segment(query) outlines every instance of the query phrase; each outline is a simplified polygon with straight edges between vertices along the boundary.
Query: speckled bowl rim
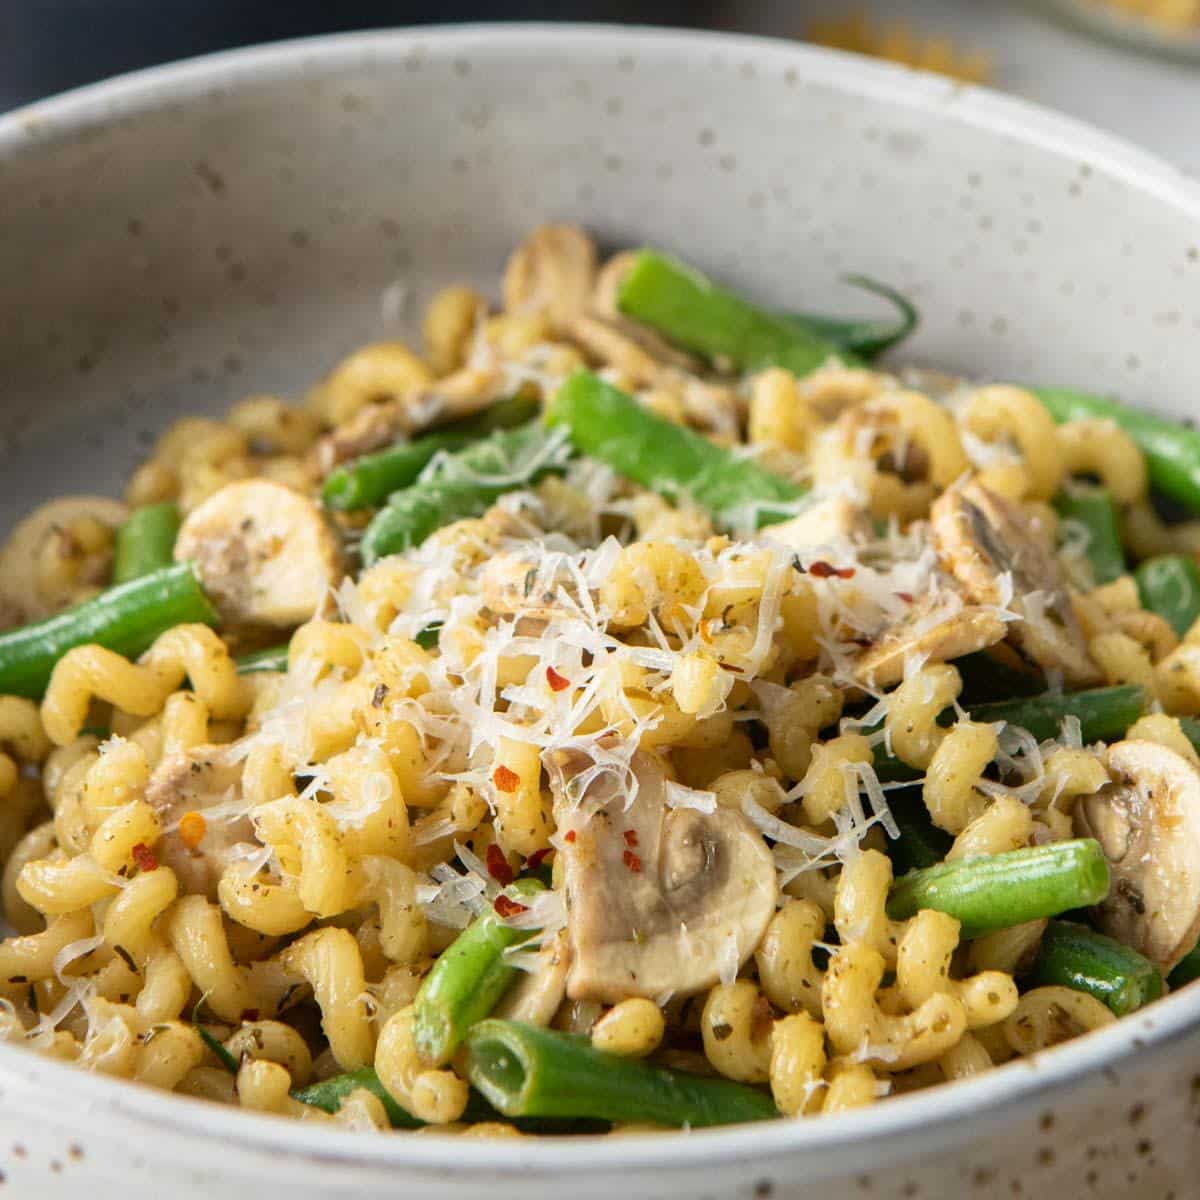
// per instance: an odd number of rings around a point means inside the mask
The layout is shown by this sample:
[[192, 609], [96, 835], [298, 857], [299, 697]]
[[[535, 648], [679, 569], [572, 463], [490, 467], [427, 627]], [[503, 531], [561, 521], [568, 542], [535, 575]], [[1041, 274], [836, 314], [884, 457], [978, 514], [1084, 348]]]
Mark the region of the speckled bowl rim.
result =
[[[236, 1144], [242, 1151], [279, 1152], [325, 1164], [448, 1172], [493, 1181], [504, 1175], [624, 1174], [639, 1169], [694, 1168], [740, 1161], [768, 1173], [772, 1154], [861, 1151], [864, 1170], [913, 1145], [949, 1145], [971, 1137], [972, 1118], [1001, 1120], [1016, 1107], [1041, 1108], [1053, 1104], [1057, 1090], [1094, 1074], [1109, 1073], [1150, 1050], [1160, 1053], [1200, 1028], [1200, 987], [1163, 999], [1148, 1010], [1035, 1057], [996, 1068], [976, 1078], [892, 1099], [884, 1104], [840, 1115], [671, 1135], [478, 1141], [434, 1135], [417, 1138], [372, 1137], [283, 1120], [134, 1086], [32, 1054], [15, 1046], [0, 1045], [0, 1078], [19, 1079], [40, 1090], [53, 1089], [150, 1126]], [[1116, 138], [1030, 103], [889, 64], [775, 39], [715, 33], [604, 25], [478, 24], [358, 33], [292, 41], [225, 52], [138, 72], [30, 105], [0, 119], [0, 159], [16, 165], [24, 151], [83, 136], [135, 115], [252, 83], [326, 73], [419, 49], [438, 56], [502, 58], [510, 51], [536, 49], [589, 61], [632, 55], [666, 69], [703, 61], [716, 51], [753, 60], [757, 68], [897, 105], [936, 124], [945, 120], [1091, 164], [1200, 225], [1200, 188], [1171, 165]]]

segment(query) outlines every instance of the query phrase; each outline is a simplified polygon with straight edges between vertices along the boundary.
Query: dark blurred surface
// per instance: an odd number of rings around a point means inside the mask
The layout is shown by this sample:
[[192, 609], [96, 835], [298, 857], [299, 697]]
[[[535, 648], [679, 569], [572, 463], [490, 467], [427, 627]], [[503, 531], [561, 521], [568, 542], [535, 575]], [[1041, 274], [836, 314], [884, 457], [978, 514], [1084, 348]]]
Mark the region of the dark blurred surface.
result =
[[387, 0], [43, 0], [0, 0], [0, 109], [137, 68], [235, 46], [328, 32], [424, 23], [481, 20], [580, 20], [729, 28], [737, 24], [738, 0], [575, 0], [571, 2], [448, 0], [435, 4]]

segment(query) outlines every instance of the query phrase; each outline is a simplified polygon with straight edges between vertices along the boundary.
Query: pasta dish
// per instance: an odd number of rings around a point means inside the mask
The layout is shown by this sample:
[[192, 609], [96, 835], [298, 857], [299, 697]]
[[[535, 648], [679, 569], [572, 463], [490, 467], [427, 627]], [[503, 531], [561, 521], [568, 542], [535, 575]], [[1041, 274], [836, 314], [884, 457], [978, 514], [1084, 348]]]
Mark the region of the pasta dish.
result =
[[840, 1112], [979, 1073], [1114, 1022], [1200, 974], [1200, 522], [1200, 434], [1095, 395], [872, 365], [917, 325], [909, 301], [867, 278], [851, 281], [895, 305], [894, 319], [769, 312], [653, 249], [605, 260], [577, 227], [536, 228], [508, 261], [498, 310], [466, 286], [440, 291], [425, 312], [421, 354], [396, 341], [356, 349], [298, 403], [256, 394], [219, 419], [188, 418], [165, 432], [121, 499], [66, 495], [33, 511], [10, 533], [0, 573], [0, 844], [8, 937], [0, 942], [0, 1035], [85, 1069], [248, 1109], [359, 1128], [510, 1136], [685, 1128]]

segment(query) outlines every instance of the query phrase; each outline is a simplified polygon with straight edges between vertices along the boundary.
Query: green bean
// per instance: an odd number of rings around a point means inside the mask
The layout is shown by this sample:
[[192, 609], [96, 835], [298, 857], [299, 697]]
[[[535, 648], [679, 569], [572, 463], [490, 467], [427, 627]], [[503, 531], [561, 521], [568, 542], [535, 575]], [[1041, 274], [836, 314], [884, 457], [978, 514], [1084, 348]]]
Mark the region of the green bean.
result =
[[295, 1090], [290, 1094], [298, 1101], [329, 1113], [336, 1113], [350, 1093], [364, 1087], [381, 1101], [392, 1127], [403, 1129], [417, 1129], [425, 1124], [402, 1107], [383, 1086], [374, 1068], [368, 1067], [332, 1077]]
[[1141, 716], [1145, 703], [1145, 694], [1138, 685], [1116, 685], [1108, 687], [1063, 693], [1047, 693], [1037, 696], [968, 706], [972, 720], [987, 723], [1002, 721], [1027, 730], [1038, 740], [1052, 739], [1060, 735], [1064, 718], [1078, 718], [1082, 738], [1085, 743], [1116, 740]]
[[933, 825], [919, 787], [895, 790], [888, 796], [888, 806], [899, 831], [899, 839], [889, 839], [885, 848], [892, 863], [895, 875], [900, 876], [914, 870], [930, 867], [942, 861], [953, 844], [953, 837]]
[[1192, 557], [1181, 555], [1165, 555], [1144, 560], [1134, 572], [1142, 606], [1166, 619], [1178, 635], [1182, 637], [1200, 616], [1200, 568]]
[[715, 362], [727, 363], [739, 371], [752, 372], [775, 366], [786, 368], [798, 376], [807, 375], [835, 357], [850, 365], [860, 361], [814, 330], [794, 320], [758, 309], [731, 292], [725, 291], [685, 264], [650, 250], [642, 250], [618, 287], [617, 306], [622, 313], [660, 332], [678, 344]]
[[779, 1115], [768, 1093], [732, 1081], [693, 1075], [594, 1050], [588, 1038], [491, 1018], [474, 1026], [467, 1036], [467, 1075], [471, 1082], [495, 1108], [508, 1117], [589, 1117], [612, 1121], [644, 1121], [666, 1126], [694, 1128], [766, 1119]]
[[285, 644], [267, 648], [240, 656], [236, 661], [237, 670], [240, 675], [259, 673], [285, 673], [288, 667], [289, 646]]
[[853, 274], [843, 277], [845, 282], [886, 299], [898, 309], [898, 315], [890, 321], [860, 318], [842, 318], [810, 313], [796, 314], [792, 319], [832, 344], [841, 352], [870, 361], [905, 339], [917, 328], [920, 320], [918, 310], [906, 296], [887, 285], [862, 275]]
[[538, 412], [538, 401], [525, 396], [516, 396], [493, 404], [475, 416], [452, 423], [410, 441], [401, 441], [381, 451], [363, 456], [336, 468], [327, 476], [322, 489], [322, 501], [329, 509], [348, 510], [379, 506], [393, 493], [414, 483], [436, 454], [455, 452], [500, 429], [510, 428], [531, 421]]
[[116, 586], [79, 605], [34, 624], [0, 634], [0, 693], [41, 698], [55, 664], [68, 650], [80, 645], [95, 643], [132, 659], [143, 652], [165, 631], [181, 623], [201, 623], [216, 626], [218, 616], [202, 590], [191, 563], [180, 563]]
[[[410, 1130], [425, 1127], [424, 1123], [401, 1106], [383, 1086], [374, 1068], [368, 1067], [340, 1075], [294, 1090], [291, 1094], [293, 1099], [331, 1113], [337, 1112], [346, 1098], [357, 1089], [365, 1088], [380, 1099], [393, 1128]], [[513, 1122], [522, 1132], [552, 1134], [576, 1134], [604, 1132], [610, 1123], [584, 1120], [519, 1119]], [[467, 1123], [502, 1120], [503, 1116], [473, 1089], [460, 1120]]]
[[1054, 499], [1054, 507], [1061, 517], [1080, 526], [1086, 531], [1087, 539], [1084, 552], [1091, 566], [1096, 584], [1106, 584], [1126, 573], [1127, 566], [1118, 528], [1116, 511], [1110, 494], [1106, 489], [1084, 484], [1071, 484]]
[[1063, 388], [1037, 388], [1033, 391], [1059, 423], [1087, 419], [1111, 419], [1131, 436], [1145, 457], [1150, 481], [1159, 491], [1196, 511], [1200, 511], [1200, 433], [1177, 423], [1124, 405], [1117, 401]]
[[731, 454], [697, 433], [660, 418], [637, 403], [634, 399], [588, 372], [580, 371], [571, 376], [558, 390], [547, 412], [550, 423], [568, 425], [571, 442], [582, 452], [603, 461], [623, 475], [673, 501], [689, 499], [707, 510], [716, 522], [727, 527], [769, 524], [786, 518], [805, 491], [749, 459]]
[[116, 531], [113, 573], [113, 583], [118, 584], [130, 581], [172, 564], [174, 547], [181, 521], [179, 507], [173, 502], [168, 501], [136, 508]]
[[1168, 976], [1168, 984], [1172, 989], [1176, 989], [1194, 981], [1200, 977], [1200, 946], [1196, 946], [1177, 963]]
[[[532, 931], [515, 929], [504, 923], [494, 910], [488, 910], [476, 918], [437, 959], [423, 980], [414, 1000], [413, 1037], [420, 1058], [431, 1067], [446, 1063], [462, 1043], [469, 1029], [488, 1015], [520, 971], [503, 956], [506, 949], [529, 937]], [[540, 881], [522, 878], [507, 890], [516, 897], [531, 897], [544, 890]]]
[[[982, 723], [1002, 722], [1028, 730], [1038, 741], [1057, 738], [1067, 717], [1078, 718], [1083, 743], [1117, 740], [1141, 716], [1145, 705], [1145, 693], [1139, 685], [1116, 685], [1070, 693], [1044, 693], [1037, 696], [975, 704], [964, 706], [972, 720]], [[879, 777], [884, 783], [915, 778], [919, 774], [891, 755], [882, 743], [875, 747], [874, 766]], [[946, 709], [939, 717], [939, 723], [948, 724], [953, 720], [954, 709]]]
[[1057, 985], [1088, 993], [1103, 1003], [1117, 1016], [1125, 1016], [1160, 996], [1163, 990], [1162, 976], [1153, 963], [1131, 948], [1082, 924], [1073, 921], [1051, 920], [1045, 929], [1033, 973], [1033, 981], [1037, 986]]
[[368, 567], [379, 559], [418, 546], [436, 530], [456, 520], [480, 516], [501, 494], [532, 483], [559, 467], [548, 456], [544, 431], [537, 423], [513, 429], [499, 431], [447, 458], [445, 470], [434, 479], [425, 479], [394, 493], [368, 524], [359, 547], [364, 564]]
[[1109, 893], [1109, 866], [1099, 843], [1092, 839], [1079, 839], [939, 864], [907, 873], [894, 883], [887, 907], [890, 917], [903, 921], [924, 908], [944, 912], [960, 920], [962, 938], [973, 938], [992, 931], [1095, 904]]

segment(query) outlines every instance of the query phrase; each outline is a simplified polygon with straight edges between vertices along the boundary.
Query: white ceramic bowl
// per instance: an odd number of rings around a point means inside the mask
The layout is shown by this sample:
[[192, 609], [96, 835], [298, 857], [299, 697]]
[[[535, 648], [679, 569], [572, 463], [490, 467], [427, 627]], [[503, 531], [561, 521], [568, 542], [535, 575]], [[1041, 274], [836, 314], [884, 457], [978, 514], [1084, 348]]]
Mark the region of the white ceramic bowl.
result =
[[[1169, 167], [1095, 132], [1027, 105], [924, 75], [785, 43], [722, 36], [596, 28], [474, 27], [354, 36], [245, 51], [143, 73], [28, 108], [0, 122], [0, 360], [4, 520], [55, 491], [116, 486], [156, 432], [181, 411], [218, 410], [247, 391], [298, 391], [351, 346], [393, 330], [440, 282], [462, 278], [493, 287], [507, 249], [540, 218], [575, 218], [614, 246], [651, 242], [672, 248], [763, 301], [806, 308], [856, 303], [835, 285], [840, 272], [861, 269], [913, 294], [927, 318], [906, 356], [961, 371], [1100, 388], [1181, 417], [1195, 412], [1200, 386], [1200, 196]], [[0, 1169], [13, 1196], [117, 1198], [420, 1196], [816, 1198], [1195, 1195], [1200, 1084], [1200, 987], [1042, 1057], [852, 1115], [683, 1135], [548, 1142], [354, 1135], [239, 1113], [110, 1081], [0, 1045]]]

